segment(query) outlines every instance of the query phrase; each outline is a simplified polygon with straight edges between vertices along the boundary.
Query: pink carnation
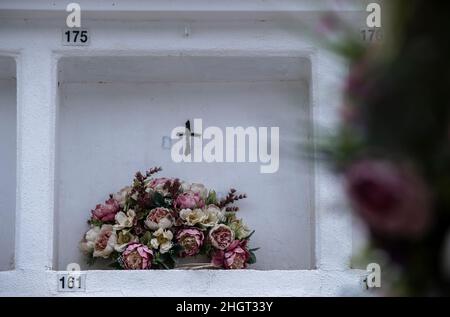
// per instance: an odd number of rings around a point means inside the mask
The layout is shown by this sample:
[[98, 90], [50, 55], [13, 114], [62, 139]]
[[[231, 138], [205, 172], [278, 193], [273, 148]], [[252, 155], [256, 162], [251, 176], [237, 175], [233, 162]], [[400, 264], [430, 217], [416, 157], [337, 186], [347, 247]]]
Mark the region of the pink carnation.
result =
[[182, 229], [178, 232], [176, 237], [179, 244], [183, 247], [183, 251], [181, 252], [181, 256], [185, 257], [186, 256], [193, 256], [199, 253], [200, 249], [203, 244], [204, 236], [203, 232], [198, 229], [193, 227], [191, 227]]
[[195, 193], [191, 191], [188, 191], [178, 196], [174, 203], [174, 207], [180, 209], [189, 209], [202, 208], [206, 205], [201, 197], [200, 193]]
[[109, 200], [105, 201], [105, 205], [99, 204], [97, 205], [95, 209], [91, 211], [92, 213], [92, 218], [96, 220], [99, 220], [103, 222], [109, 222], [114, 221], [116, 213], [118, 213], [120, 209], [120, 205], [119, 204], [115, 199], [111, 198]]
[[138, 243], [129, 243], [122, 255], [123, 265], [125, 269], [136, 270], [142, 270], [151, 268], [151, 263], [153, 259], [153, 252], [146, 246], [142, 244]]
[[235, 239], [229, 246], [226, 250], [222, 251], [223, 250], [218, 250], [213, 253], [212, 264], [221, 267], [228, 269], [243, 269], [247, 267], [247, 263], [249, 259], [250, 255], [246, 245], [248, 240], [240, 241]]

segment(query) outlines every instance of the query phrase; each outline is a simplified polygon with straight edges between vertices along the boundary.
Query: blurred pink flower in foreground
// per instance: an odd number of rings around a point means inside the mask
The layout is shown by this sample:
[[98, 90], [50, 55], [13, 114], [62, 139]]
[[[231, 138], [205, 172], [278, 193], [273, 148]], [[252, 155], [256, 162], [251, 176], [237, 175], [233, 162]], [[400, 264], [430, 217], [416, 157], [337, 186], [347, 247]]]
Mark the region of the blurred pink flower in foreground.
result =
[[397, 165], [393, 162], [380, 160], [363, 160], [353, 164], [346, 172], [347, 187], [351, 202], [356, 210], [375, 232], [391, 236], [408, 237], [417, 237], [423, 234], [427, 228], [430, 221], [431, 211], [431, 200], [429, 191], [425, 183], [410, 165]]

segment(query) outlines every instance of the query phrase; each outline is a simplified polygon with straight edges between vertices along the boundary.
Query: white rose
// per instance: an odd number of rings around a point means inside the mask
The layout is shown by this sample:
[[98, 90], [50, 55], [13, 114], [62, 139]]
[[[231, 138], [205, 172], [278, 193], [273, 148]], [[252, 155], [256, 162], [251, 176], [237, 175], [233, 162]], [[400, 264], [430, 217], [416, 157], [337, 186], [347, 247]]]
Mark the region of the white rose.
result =
[[190, 191], [194, 193], [198, 193], [202, 199], [206, 199], [208, 195], [208, 190], [203, 184], [197, 183], [192, 183], [183, 182], [181, 185], [182, 191], [185, 192], [186, 192]]
[[80, 247], [83, 252], [88, 254], [93, 252], [94, 250], [95, 242], [100, 232], [100, 227], [96, 226], [86, 232], [84, 241], [81, 242]]
[[204, 199], [206, 199], [208, 195], [208, 189], [202, 184], [196, 183], [194, 183], [190, 185], [190, 191], [195, 192], [193, 193], [197, 193]]
[[154, 232], [153, 234], [154, 238], [150, 241], [151, 246], [155, 249], [159, 249], [162, 254], [166, 253], [167, 252], [171, 249], [173, 245], [172, 241], [173, 237], [173, 233], [169, 230], [165, 230], [161, 228]]
[[232, 229], [235, 234], [236, 238], [240, 240], [245, 238], [249, 236], [251, 232], [249, 228], [243, 223], [242, 219], [236, 219], [229, 223], [229, 227]]
[[130, 230], [121, 230], [123, 231], [116, 232], [117, 236], [117, 242], [115, 246], [114, 247], [117, 252], [123, 252], [128, 244], [132, 242], [138, 242], [138, 237], [135, 236], [130, 233]]
[[135, 211], [131, 209], [129, 209], [126, 214], [122, 211], [117, 213], [115, 216], [116, 224], [114, 225], [114, 229], [117, 230], [121, 230], [125, 228], [129, 228], [133, 226], [134, 220], [134, 219], [136, 215]]
[[199, 223], [203, 222], [207, 217], [206, 213], [201, 209], [198, 208], [193, 210], [189, 209], [182, 209], [180, 212], [180, 217], [184, 222], [186, 224], [190, 226], [194, 226]]
[[212, 227], [216, 225], [219, 222], [224, 220], [224, 211], [215, 205], [210, 204], [206, 207], [204, 212], [206, 216], [204, 220], [200, 223], [204, 226], [207, 227]]

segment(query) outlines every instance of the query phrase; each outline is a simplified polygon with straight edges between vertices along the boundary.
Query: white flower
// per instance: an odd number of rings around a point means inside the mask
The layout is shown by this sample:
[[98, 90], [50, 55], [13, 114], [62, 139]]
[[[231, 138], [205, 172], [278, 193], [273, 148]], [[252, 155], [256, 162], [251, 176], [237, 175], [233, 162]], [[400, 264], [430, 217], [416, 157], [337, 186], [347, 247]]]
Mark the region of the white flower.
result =
[[224, 219], [224, 211], [215, 205], [210, 204], [212, 205], [208, 205], [205, 209], [204, 212], [206, 216], [201, 222], [202, 225], [206, 227], [214, 227], [219, 221], [223, 221]]
[[235, 219], [229, 223], [229, 226], [233, 231], [235, 235], [236, 239], [240, 240], [245, 238], [249, 236], [251, 232], [249, 228], [243, 223], [242, 219]]
[[151, 239], [150, 243], [154, 249], [159, 249], [162, 254], [166, 253], [167, 252], [171, 249], [173, 245], [172, 241], [173, 237], [173, 233], [169, 230], [165, 230], [161, 228], [152, 234], [155, 238]]
[[122, 230], [117, 233], [117, 242], [114, 248], [118, 252], [123, 252], [128, 244], [132, 242], [138, 242], [138, 238], [130, 233], [130, 230]]
[[191, 183], [193, 184], [186, 183], [182, 183], [182, 188], [184, 193], [185, 192], [190, 191], [194, 193], [198, 193], [202, 199], [206, 199], [208, 195], [208, 190], [203, 184], [197, 183]]
[[180, 212], [180, 217], [184, 222], [186, 224], [190, 226], [194, 226], [199, 223], [202, 223], [207, 217], [206, 213], [201, 209], [198, 208], [193, 210], [189, 209], [182, 209]]
[[129, 209], [126, 214], [122, 211], [117, 213], [115, 216], [116, 224], [114, 225], [114, 229], [117, 230], [121, 230], [125, 228], [129, 228], [133, 226], [134, 220], [134, 219], [136, 215], [135, 211], [131, 209]]
[[80, 243], [80, 248], [84, 253], [89, 254], [93, 252], [95, 246], [95, 242], [100, 232], [100, 227], [96, 226], [88, 230], [85, 235], [85, 239]]
[[[94, 247], [93, 257], [100, 257], [107, 258], [114, 251], [114, 247], [117, 241], [117, 236], [114, 230], [112, 225], [102, 225], [100, 231], [96, 237]], [[95, 236], [93, 233], [91, 237]]]

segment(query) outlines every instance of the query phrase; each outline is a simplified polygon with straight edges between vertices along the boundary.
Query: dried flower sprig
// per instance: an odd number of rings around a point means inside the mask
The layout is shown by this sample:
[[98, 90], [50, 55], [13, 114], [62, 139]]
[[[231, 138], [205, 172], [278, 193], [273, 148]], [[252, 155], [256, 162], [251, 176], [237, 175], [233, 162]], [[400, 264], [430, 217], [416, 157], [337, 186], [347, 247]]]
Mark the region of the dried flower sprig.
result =
[[247, 198], [247, 195], [245, 194], [237, 194], [235, 189], [232, 188], [224, 199], [222, 199], [219, 203], [220, 208], [223, 208], [241, 199]]
[[167, 180], [165, 184], [163, 185], [163, 189], [168, 191], [167, 192], [169, 193], [172, 198], [176, 197], [180, 189], [181, 185], [181, 183], [179, 179], [177, 178], [172, 181], [173, 180]]
[[154, 167], [150, 169], [146, 172], [146, 174], [147, 178], [161, 171], [162, 171], [162, 167]]

